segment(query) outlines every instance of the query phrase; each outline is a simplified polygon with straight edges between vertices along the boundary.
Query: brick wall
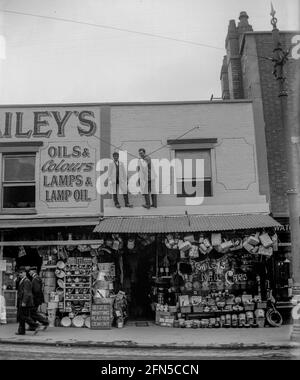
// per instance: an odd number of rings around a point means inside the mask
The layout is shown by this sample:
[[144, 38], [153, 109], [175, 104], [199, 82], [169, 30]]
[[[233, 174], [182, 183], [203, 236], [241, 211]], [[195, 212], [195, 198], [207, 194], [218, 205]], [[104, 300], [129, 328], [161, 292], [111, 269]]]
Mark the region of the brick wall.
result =
[[[239, 54], [240, 60], [236, 55], [236, 33], [234, 33], [234, 21], [230, 20], [226, 39], [227, 59], [227, 71], [223, 61], [221, 73], [221, 80], [222, 92], [224, 88], [224, 79], [229, 78], [230, 98], [245, 98], [253, 100], [258, 156], [258, 165], [260, 181], [260, 192], [269, 198], [272, 213], [276, 216], [288, 216], [287, 195], [287, 166], [285, 142], [285, 135], [282, 126], [282, 120], [280, 106], [280, 100], [278, 96], [278, 85], [272, 73], [274, 64], [270, 61], [259, 57], [271, 57], [273, 50], [272, 32], [255, 32], [245, 29], [246, 33], [239, 36], [240, 49]], [[299, 90], [296, 83], [295, 76], [300, 74], [300, 61], [291, 59], [286, 67], [287, 85], [289, 90], [288, 105], [288, 122], [293, 124], [299, 135], [299, 111], [300, 107], [299, 96]], [[291, 46], [291, 41], [293, 36], [300, 33], [282, 32], [280, 36], [284, 50]], [[264, 129], [264, 136], [266, 148], [263, 147], [261, 130]], [[268, 178], [268, 187], [264, 182]], [[234, 44], [229, 43], [234, 37]], [[246, 27], [248, 22], [244, 20], [244, 24]], [[240, 33], [245, 31], [237, 28]], [[264, 159], [267, 163], [262, 162]]]
[[[271, 199], [271, 209], [274, 215], [288, 215], [288, 208], [286, 192], [287, 190], [287, 168], [286, 153], [284, 131], [282, 127], [282, 117], [280, 107], [280, 100], [278, 96], [278, 85], [272, 73], [273, 67], [273, 63], [265, 59], [259, 58], [259, 70], [261, 81], [261, 86], [266, 139], [267, 146], [268, 166], [270, 183]], [[287, 85], [289, 90], [288, 105], [288, 122], [296, 123], [297, 118], [295, 114], [300, 110], [295, 107], [295, 96], [297, 95], [294, 78], [297, 71], [300, 71], [300, 61], [290, 60], [286, 67]], [[268, 57], [272, 55], [273, 45], [272, 37], [271, 33], [257, 33], [255, 36], [258, 56], [266, 56]], [[287, 49], [291, 44], [291, 39], [294, 33], [281, 33], [282, 48]]]

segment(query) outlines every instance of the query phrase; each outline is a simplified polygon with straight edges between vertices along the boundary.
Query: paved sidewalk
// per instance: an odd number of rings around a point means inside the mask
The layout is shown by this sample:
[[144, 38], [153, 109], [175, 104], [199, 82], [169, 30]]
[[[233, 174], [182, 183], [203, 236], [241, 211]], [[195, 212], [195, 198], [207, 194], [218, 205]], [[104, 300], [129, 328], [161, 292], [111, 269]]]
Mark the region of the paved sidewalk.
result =
[[299, 343], [291, 342], [290, 338], [291, 326], [284, 326], [280, 328], [263, 328], [237, 329], [233, 328], [227, 329], [188, 329], [160, 327], [155, 325], [147, 327], [126, 326], [121, 329], [113, 328], [110, 330], [92, 330], [85, 328], [71, 328], [55, 327], [42, 331], [35, 335], [31, 332], [27, 332], [26, 336], [16, 336], [14, 332], [18, 329], [16, 324], [10, 324], [6, 325], [0, 325], [0, 343], [30, 344], [76, 346], [111, 347], [120, 347], [185, 348], [278, 348], [287, 348], [300, 347]]

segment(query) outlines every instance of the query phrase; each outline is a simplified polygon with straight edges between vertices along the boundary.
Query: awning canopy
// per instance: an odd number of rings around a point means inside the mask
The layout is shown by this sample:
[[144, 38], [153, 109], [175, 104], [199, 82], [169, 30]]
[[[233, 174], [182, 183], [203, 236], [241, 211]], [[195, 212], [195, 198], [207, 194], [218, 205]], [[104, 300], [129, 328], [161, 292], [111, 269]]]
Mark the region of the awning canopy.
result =
[[269, 215], [261, 214], [225, 214], [223, 215], [201, 215], [179, 216], [150, 216], [128, 217], [108, 217], [101, 220], [94, 230], [94, 232], [103, 233], [168, 233], [185, 232], [224, 231], [276, 227], [282, 226]]

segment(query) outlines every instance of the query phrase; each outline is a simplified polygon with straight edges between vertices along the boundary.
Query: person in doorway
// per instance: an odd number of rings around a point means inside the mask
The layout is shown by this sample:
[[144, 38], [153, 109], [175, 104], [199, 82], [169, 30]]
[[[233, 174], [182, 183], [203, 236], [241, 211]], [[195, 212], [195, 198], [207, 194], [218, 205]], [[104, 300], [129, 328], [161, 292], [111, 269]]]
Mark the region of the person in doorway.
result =
[[110, 189], [110, 193], [113, 195], [113, 199], [115, 207], [119, 208], [121, 207], [119, 203], [118, 197], [119, 189], [122, 192], [125, 204], [125, 207], [129, 207], [132, 208], [133, 206], [129, 203], [129, 199], [127, 185], [127, 179], [126, 170], [123, 163], [119, 161], [119, 153], [114, 151], [113, 155], [113, 159], [110, 163], [108, 167], [108, 181]]
[[18, 285], [17, 298], [17, 317], [19, 324], [18, 330], [15, 335], [25, 335], [26, 331], [25, 330], [25, 324], [27, 323], [32, 331], [38, 332], [37, 331], [39, 324], [34, 321], [31, 317], [31, 310], [33, 306], [32, 286], [30, 281], [27, 277], [27, 273], [26, 272], [25, 267], [20, 267], [18, 273], [20, 280]]
[[[145, 200], [144, 208], [149, 209], [152, 207], [157, 208], [157, 196], [155, 186], [155, 182], [156, 176], [155, 171], [152, 164], [151, 159], [146, 153], [145, 148], [140, 148], [138, 152], [140, 157], [138, 171], [139, 169], [139, 179], [140, 183], [141, 193], [144, 194]], [[151, 193], [152, 204], [150, 204], [150, 195]]]
[[33, 302], [33, 306], [31, 310], [31, 318], [36, 322], [38, 322], [42, 324], [44, 328], [44, 330], [49, 326], [49, 322], [47, 318], [42, 315], [38, 310], [41, 304], [44, 303], [44, 295], [42, 289], [42, 280], [39, 276], [37, 272], [37, 267], [31, 267], [29, 271], [29, 274], [32, 280], [31, 281], [32, 286]]

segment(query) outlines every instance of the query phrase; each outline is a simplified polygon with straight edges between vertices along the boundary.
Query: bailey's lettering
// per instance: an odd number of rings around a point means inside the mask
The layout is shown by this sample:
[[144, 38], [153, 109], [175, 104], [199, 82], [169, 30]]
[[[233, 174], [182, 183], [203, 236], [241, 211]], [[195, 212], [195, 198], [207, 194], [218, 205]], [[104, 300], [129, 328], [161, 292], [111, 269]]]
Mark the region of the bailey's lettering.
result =
[[62, 114], [58, 111], [36, 111], [31, 113], [31, 118], [26, 120], [26, 125], [24, 125], [24, 112], [7, 112], [0, 114], [0, 138], [4, 139], [11, 138], [49, 138], [55, 135], [60, 138], [65, 137], [65, 132], [66, 128], [76, 128], [79, 136], [87, 136], [87, 137], [95, 135], [97, 128], [94, 112], [85, 110], [80, 112], [67, 110]]

